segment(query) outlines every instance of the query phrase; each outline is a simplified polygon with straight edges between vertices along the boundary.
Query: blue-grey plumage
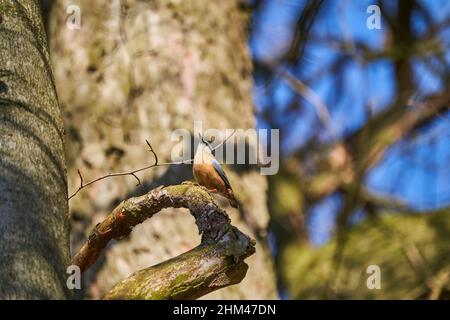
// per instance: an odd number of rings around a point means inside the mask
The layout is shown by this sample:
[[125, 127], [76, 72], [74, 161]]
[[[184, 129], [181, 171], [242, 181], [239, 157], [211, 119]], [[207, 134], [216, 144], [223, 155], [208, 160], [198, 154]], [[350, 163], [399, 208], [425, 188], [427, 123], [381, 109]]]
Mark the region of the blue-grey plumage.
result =
[[219, 193], [230, 200], [230, 205], [236, 208], [238, 207], [231, 185], [223, 169], [217, 160], [216, 160], [208, 146], [202, 142], [200, 142], [194, 157], [193, 166], [193, 174], [198, 184], [207, 188], [209, 192]]
[[229, 181], [226, 175], [226, 174], [223, 169], [219, 162], [214, 158], [213, 161], [213, 165], [215, 169], [224, 182], [226, 187], [231, 189], [231, 186]]

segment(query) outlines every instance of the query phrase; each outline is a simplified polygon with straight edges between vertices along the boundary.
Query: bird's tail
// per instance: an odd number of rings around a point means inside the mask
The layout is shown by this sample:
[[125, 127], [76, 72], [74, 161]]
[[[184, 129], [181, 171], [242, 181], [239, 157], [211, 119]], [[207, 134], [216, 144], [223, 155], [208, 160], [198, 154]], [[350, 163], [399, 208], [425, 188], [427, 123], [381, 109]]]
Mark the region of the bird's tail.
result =
[[239, 206], [238, 202], [235, 197], [234, 194], [233, 190], [230, 188], [228, 188], [225, 194], [225, 197], [229, 199], [229, 202], [231, 206], [235, 208], [239, 208]]

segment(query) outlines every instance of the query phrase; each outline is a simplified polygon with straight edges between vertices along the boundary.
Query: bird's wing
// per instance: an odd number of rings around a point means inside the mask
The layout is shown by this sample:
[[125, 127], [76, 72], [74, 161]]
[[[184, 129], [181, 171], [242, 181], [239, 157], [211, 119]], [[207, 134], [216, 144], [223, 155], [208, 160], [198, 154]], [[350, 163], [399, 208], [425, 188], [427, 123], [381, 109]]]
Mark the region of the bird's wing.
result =
[[216, 171], [225, 183], [226, 187], [232, 189], [231, 186], [231, 185], [226, 175], [226, 174], [219, 163], [215, 158], [213, 161], [213, 165]]

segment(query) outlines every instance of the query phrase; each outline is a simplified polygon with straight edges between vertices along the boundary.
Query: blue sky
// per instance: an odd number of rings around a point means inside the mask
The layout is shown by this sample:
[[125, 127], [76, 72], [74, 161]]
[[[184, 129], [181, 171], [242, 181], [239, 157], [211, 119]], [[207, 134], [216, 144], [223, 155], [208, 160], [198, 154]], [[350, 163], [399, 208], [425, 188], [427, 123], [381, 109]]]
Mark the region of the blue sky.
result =
[[[365, 183], [372, 192], [402, 200], [414, 208], [420, 210], [430, 210], [450, 205], [450, 113], [448, 112], [435, 122], [422, 130], [421, 134], [401, 142], [389, 149], [385, 158], [368, 176]], [[375, 113], [390, 105], [398, 92], [394, 80], [394, 66], [390, 60], [379, 60], [363, 65], [351, 59], [342, 70], [340, 79], [330, 71], [307, 84], [326, 102], [330, 114], [332, 131], [339, 136], [357, 129], [365, 123], [367, 114], [364, 104], [368, 101], [371, 112]], [[326, 9], [320, 12], [311, 32], [319, 39], [352, 39], [363, 43], [372, 49], [382, 49], [386, 40], [386, 24], [382, 19], [381, 30], [370, 30], [366, 27], [367, 7], [375, 1], [337, 1], [327, 0]], [[279, 58], [288, 47], [292, 36], [291, 31], [299, 12], [306, 2], [301, 0], [268, 0], [254, 20], [253, 31], [250, 41], [251, 50], [255, 60], [270, 63]], [[281, 127], [282, 140], [282, 150], [286, 155], [291, 150], [300, 147], [312, 137], [313, 131], [320, 123], [312, 106], [304, 102], [303, 109], [296, 116], [280, 122], [290, 124], [289, 132]], [[343, 55], [326, 41], [317, 41], [306, 46], [304, 57], [296, 69], [289, 70], [303, 81], [308, 81], [311, 76]], [[339, 196], [332, 195], [314, 208], [308, 223], [313, 243], [322, 244], [328, 240], [333, 229], [335, 216], [340, 204]], [[257, 109], [263, 109], [271, 106], [271, 112], [280, 113], [285, 110], [295, 94], [284, 82], [276, 79], [272, 82], [273, 90], [267, 90], [267, 82], [255, 80], [254, 99]], [[439, 90], [444, 85], [424, 63], [417, 59], [414, 63], [414, 80], [422, 92], [413, 98], [419, 99], [425, 95]], [[440, 1], [430, 0], [420, 2], [426, 7], [433, 20], [438, 23], [450, 18], [450, 1]], [[440, 40], [446, 51], [447, 69], [450, 62], [450, 27], [440, 34]], [[418, 37], [424, 32], [426, 26], [423, 17], [416, 15], [411, 23]], [[322, 129], [316, 138], [320, 141], [328, 141], [334, 137], [329, 131]], [[268, 126], [260, 118], [259, 125], [263, 127]]]

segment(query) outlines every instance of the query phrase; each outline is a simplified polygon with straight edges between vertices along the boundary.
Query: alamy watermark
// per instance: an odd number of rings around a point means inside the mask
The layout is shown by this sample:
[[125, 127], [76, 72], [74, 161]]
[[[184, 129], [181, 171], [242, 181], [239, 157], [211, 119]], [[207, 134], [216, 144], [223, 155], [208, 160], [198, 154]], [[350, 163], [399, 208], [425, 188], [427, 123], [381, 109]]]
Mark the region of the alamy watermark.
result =
[[372, 30], [377, 29], [381, 29], [381, 10], [379, 6], [377, 5], [371, 5], [367, 7], [366, 13], [371, 15], [367, 18], [366, 23], [366, 25], [368, 29]]
[[[228, 129], [222, 130], [211, 128], [204, 130], [202, 121], [194, 121], [194, 129], [193, 136], [196, 138], [200, 136], [216, 145], [219, 144], [229, 137], [223, 145], [215, 150], [215, 157], [219, 163], [232, 164], [258, 165], [261, 175], [274, 175], [278, 173], [279, 167], [279, 129], [256, 129], [252, 128], [246, 129]], [[171, 156], [171, 161], [176, 162], [187, 161], [193, 157], [193, 152], [191, 145], [192, 132], [186, 129], [175, 129], [171, 135], [171, 141], [177, 143], [172, 147]], [[194, 149], [197, 148], [199, 141], [195, 140]]]
[[377, 265], [369, 265], [366, 270], [367, 274], [371, 274], [370, 275], [367, 279], [366, 284], [368, 289], [370, 290], [377, 289], [381, 289], [381, 270], [379, 266]]
[[67, 28], [71, 30], [80, 29], [81, 27], [81, 10], [79, 6], [77, 5], [68, 5], [66, 9], [66, 14], [68, 15], [66, 19], [66, 24]]
[[69, 276], [67, 278], [66, 285], [68, 289], [73, 290], [77, 289], [77, 290], [81, 289], [81, 271], [79, 266], [75, 265], [70, 265], [69, 267], [68, 265], [66, 272]]

